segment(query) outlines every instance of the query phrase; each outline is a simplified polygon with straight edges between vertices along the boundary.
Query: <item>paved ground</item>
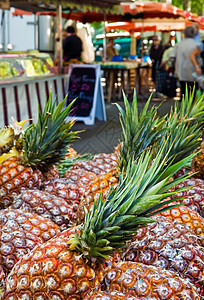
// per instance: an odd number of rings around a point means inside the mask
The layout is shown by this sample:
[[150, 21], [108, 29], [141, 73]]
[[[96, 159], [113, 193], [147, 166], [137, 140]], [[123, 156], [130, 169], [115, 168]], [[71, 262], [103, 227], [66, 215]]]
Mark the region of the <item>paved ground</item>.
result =
[[[79, 153], [89, 153], [93, 154], [102, 153], [109, 153], [113, 152], [114, 148], [118, 143], [120, 139], [121, 134], [121, 130], [118, 111], [116, 105], [110, 103], [106, 103], [106, 107], [107, 121], [105, 122], [100, 121], [96, 120], [94, 125], [86, 125], [82, 122], [77, 122], [74, 126], [74, 130], [85, 130], [80, 135], [80, 139], [74, 142], [72, 146]], [[153, 98], [151, 102], [150, 106], [155, 105], [160, 105], [157, 113], [161, 116], [169, 112], [171, 107], [175, 104], [175, 100], [171, 99], [164, 99], [159, 101]], [[138, 102], [139, 110], [143, 108], [150, 93], [142, 93], [147, 95], [138, 96]], [[123, 102], [120, 100], [116, 101], [123, 107]], [[131, 101], [131, 97], [127, 98]]]

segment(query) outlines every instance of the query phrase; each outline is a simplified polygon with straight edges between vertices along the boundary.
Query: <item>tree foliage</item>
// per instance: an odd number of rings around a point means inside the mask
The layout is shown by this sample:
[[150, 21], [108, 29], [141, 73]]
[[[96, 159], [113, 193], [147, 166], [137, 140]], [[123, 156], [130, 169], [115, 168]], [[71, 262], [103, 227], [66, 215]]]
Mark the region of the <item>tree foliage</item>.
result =
[[203, 4], [204, 4], [203, 0], [172, 0], [172, 5], [173, 5], [182, 9], [187, 10], [189, 7], [191, 12], [192, 13], [199, 15], [202, 15], [203, 9]]

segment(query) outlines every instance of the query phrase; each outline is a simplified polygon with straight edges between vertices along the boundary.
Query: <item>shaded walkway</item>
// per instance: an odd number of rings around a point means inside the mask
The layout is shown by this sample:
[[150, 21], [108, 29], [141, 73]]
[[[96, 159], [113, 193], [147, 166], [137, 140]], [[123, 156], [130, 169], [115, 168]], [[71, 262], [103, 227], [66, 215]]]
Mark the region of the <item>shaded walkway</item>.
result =
[[[86, 125], [82, 122], [77, 122], [72, 129], [77, 130], [86, 130], [80, 134], [80, 139], [76, 141], [72, 144], [73, 148], [79, 153], [89, 153], [93, 154], [104, 153], [110, 153], [114, 151], [114, 147], [117, 146], [119, 140], [121, 135], [121, 127], [119, 121], [119, 116], [117, 107], [114, 104], [106, 103], [107, 122], [104, 122], [96, 120], [95, 124], [90, 126]], [[150, 107], [154, 105], [157, 106], [161, 104], [158, 110], [159, 116], [162, 116], [170, 112], [170, 108], [174, 105], [175, 101], [171, 99], [166, 99], [163, 103], [160, 101], [151, 101]], [[143, 108], [146, 102], [147, 98], [139, 97], [138, 102], [139, 111]], [[123, 101], [117, 101], [118, 102], [123, 108]], [[131, 97], [127, 99], [131, 100]]]

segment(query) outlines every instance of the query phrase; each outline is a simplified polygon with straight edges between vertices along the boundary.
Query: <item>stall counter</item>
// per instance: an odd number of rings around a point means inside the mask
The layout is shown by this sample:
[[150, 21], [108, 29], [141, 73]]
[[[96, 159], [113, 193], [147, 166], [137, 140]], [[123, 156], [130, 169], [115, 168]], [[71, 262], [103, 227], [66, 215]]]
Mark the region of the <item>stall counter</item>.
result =
[[49, 75], [29, 77], [21, 77], [13, 79], [1, 80], [0, 83], [0, 128], [9, 125], [11, 122], [11, 117], [18, 121], [25, 120], [36, 121], [38, 112], [38, 101], [41, 108], [43, 108], [45, 103], [45, 99], [47, 99], [51, 90], [52, 90], [52, 97], [57, 99], [57, 102], [62, 101], [65, 96], [67, 80], [68, 75], [57, 75], [49, 74]]

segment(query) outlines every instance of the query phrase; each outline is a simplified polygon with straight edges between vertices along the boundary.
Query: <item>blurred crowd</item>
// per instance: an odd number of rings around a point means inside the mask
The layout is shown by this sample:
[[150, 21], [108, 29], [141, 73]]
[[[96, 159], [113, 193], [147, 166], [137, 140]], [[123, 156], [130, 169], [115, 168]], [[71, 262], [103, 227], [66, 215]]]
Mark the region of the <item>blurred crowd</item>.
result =
[[[195, 90], [202, 89], [204, 78], [202, 74], [204, 73], [204, 41], [201, 40], [199, 29], [199, 24], [196, 23], [190, 26], [186, 26], [183, 33], [183, 38], [180, 42], [175, 44], [175, 36], [170, 35], [167, 44], [162, 45], [159, 34], [152, 37], [152, 44], [149, 51], [149, 56], [152, 63], [152, 81], [155, 92], [155, 97], [161, 97], [164, 95], [172, 97], [176, 97], [176, 92], [178, 85], [180, 88], [180, 98], [194, 88]], [[69, 26], [64, 30], [62, 31], [63, 47], [63, 60], [65, 64], [75, 61], [73, 62], [93, 63], [95, 58], [94, 48], [92, 44], [88, 42], [88, 39], [85, 31], [77, 31], [77, 35], [74, 27]], [[107, 45], [105, 56], [104, 54], [104, 50], [101, 51], [101, 57], [107, 61], [119, 61], [124, 59], [120, 56], [115, 46], [114, 39], [110, 38]], [[57, 65], [59, 53], [58, 48], [56, 48], [55, 64]], [[56, 36], [56, 41], [59, 42], [58, 36]]]
[[184, 32], [183, 31], [184, 36], [182, 41], [173, 46], [172, 37], [170, 37], [169, 41], [166, 45], [162, 45], [158, 36], [154, 36], [152, 46], [149, 54], [152, 61], [152, 78], [156, 91], [156, 98], [165, 95], [173, 97], [176, 95], [176, 89], [178, 85], [180, 88], [180, 99], [188, 92], [192, 92], [194, 87], [195, 92], [199, 89], [201, 89], [204, 81], [204, 77], [202, 76], [204, 63], [204, 42], [201, 40], [199, 32], [199, 26], [196, 22], [195, 25], [185, 27]]

